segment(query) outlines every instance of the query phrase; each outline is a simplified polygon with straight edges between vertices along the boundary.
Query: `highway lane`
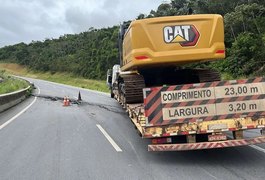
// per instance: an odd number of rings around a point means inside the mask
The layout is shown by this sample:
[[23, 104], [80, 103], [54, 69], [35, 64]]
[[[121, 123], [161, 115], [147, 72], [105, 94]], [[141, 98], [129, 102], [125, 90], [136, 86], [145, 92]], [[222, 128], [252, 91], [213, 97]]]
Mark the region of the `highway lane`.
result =
[[[30, 79], [40, 90], [40, 95], [45, 96], [56, 96], [60, 97], [67, 96], [71, 98], [77, 97], [80, 90], [84, 103], [81, 105], [73, 105], [69, 107], [63, 107], [61, 101], [52, 101], [48, 99], [41, 98], [37, 98], [36, 102], [25, 112], [5, 127], [0, 130], [0, 179], [116, 179], [235, 179], [264, 179], [265, 175], [265, 153], [250, 147], [240, 147], [234, 148], [184, 152], [161, 152], [155, 153], [147, 152], [147, 148], [148, 142], [138, 136], [132, 124], [124, 111], [118, 103], [105, 94], [39, 80]], [[30, 104], [34, 100], [33, 96], [21, 104], [1, 114], [0, 115], [0, 125], [4, 123], [14, 116]], [[98, 124], [104, 129], [122, 151], [118, 152], [98, 128]], [[258, 131], [252, 131], [245, 134], [250, 137]], [[265, 144], [257, 146], [265, 149]]]

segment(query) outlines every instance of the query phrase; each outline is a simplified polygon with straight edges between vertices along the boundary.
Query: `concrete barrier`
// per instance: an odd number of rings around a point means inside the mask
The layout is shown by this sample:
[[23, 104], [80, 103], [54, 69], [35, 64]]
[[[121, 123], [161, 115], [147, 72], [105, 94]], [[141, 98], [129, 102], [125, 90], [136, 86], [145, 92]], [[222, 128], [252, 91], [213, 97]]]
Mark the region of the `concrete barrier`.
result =
[[0, 113], [16, 105], [21, 102], [26, 98], [27, 92], [31, 87], [32, 86], [28, 86], [27, 88], [14, 92], [0, 95]]

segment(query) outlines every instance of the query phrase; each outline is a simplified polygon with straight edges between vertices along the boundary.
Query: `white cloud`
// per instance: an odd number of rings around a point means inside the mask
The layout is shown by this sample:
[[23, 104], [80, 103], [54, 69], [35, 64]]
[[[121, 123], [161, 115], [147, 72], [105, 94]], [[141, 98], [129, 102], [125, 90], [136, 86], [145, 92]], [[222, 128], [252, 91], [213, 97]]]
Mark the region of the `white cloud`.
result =
[[134, 0], [132, 1], [116, 0], [40, 0], [0, 0], [0, 47], [21, 42], [30, 42], [33, 40], [43, 40], [46, 38], [56, 38], [64, 34], [78, 33], [83, 31], [87, 31], [90, 27], [101, 28], [116, 25], [123, 21], [136, 18], [141, 13], [148, 14], [152, 9], [156, 9], [162, 1], [160, 0]]

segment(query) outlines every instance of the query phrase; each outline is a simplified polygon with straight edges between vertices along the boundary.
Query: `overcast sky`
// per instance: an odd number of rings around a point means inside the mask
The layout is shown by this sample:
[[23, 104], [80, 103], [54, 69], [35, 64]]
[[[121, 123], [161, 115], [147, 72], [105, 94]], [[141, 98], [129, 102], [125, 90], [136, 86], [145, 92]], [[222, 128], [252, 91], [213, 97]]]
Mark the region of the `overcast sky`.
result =
[[162, 3], [162, 0], [0, 0], [0, 47], [15, 44], [21, 42], [29, 43], [33, 40], [45, 40], [45, 38], [58, 38], [60, 35], [77, 33], [87, 31], [91, 27], [99, 28], [104, 27], [108, 27], [116, 25], [125, 20], [134, 19], [141, 13], [148, 14], [152, 9], [156, 10], [158, 6]]

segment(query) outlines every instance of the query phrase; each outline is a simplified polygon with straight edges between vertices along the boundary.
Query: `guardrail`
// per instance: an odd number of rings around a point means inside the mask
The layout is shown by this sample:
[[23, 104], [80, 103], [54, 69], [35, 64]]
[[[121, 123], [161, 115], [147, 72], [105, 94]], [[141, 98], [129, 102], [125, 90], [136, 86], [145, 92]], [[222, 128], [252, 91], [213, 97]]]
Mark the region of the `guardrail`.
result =
[[30, 84], [27, 88], [14, 92], [0, 95], [0, 113], [16, 105], [24, 100], [27, 96], [29, 89], [30, 91], [31, 86]]

